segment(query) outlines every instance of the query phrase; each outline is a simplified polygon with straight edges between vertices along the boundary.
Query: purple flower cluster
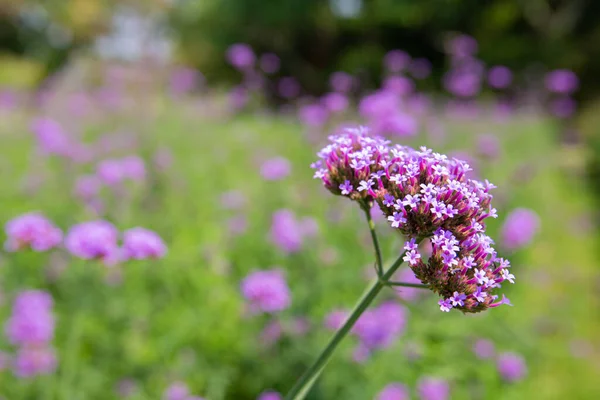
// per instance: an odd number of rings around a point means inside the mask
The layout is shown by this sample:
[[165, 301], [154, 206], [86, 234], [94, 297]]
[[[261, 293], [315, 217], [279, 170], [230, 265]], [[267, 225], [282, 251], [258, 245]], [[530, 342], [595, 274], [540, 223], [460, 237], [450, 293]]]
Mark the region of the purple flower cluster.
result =
[[7, 237], [4, 246], [6, 251], [16, 251], [28, 248], [38, 252], [45, 251], [57, 246], [62, 242], [62, 231], [53, 224], [53, 223], [40, 213], [34, 212], [29, 212], [21, 215], [7, 222], [5, 226], [5, 230]]
[[107, 159], [100, 162], [96, 168], [96, 175], [104, 184], [111, 186], [117, 185], [128, 179], [134, 181], [143, 181], [146, 175], [145, 165], [143, 160], [137, 156], [133, 155], [118, 159]]
[[281, 394], [275, 391], [271, 390], [268, 390], [263, 392], [258, 396], [257, 400], [282, 400], [283, 398]]
[[259, 312], [274, 313], [282, 311], [288, 308], [291, 302], [291, 297], [289, 289], [282, 271], [278, 269], [258, 271], [251, 273], [242, 280], [241, 287], [242, 294], [247, 301], [250, 312], [255, 313]]
[[265, 180], [280, 180], [284, 178], [290, 174], [291, 168], [290, 162], [286, 159], [282, 157], [278, 157], [272, 159], [266, 160], [262, 165], [260, 169], [260, 173]]
[[293, 253], [298, 252], [301, 248], [305, 238], [313, 236], [318, 232], [318, 226], [312, 218], [308, 218], [298, 219], [291, 210], [282, 209], [273, 213], [270, 234], [271, 241], [280, 249], [287, 253]]
[[53, 350], [50, 345], [54, 335], [54, 318], [52, 314], [53, 301], [50, 295], [42, 291], [30, 290], [19, 293], [14, 302], [11, 315], [6, 323], [5, 331], [9, 341], [18, 348], [13, 364], [14, 374], [20, 377], [31, 377], [39, 375], [52, 373], [56, 367], [56, 358]]
[[154, 232], [147, 229], [137, 227], [123, 232], [123, 248], [118, 247], [119, 233], [112, 223], [102, 220], [96, 220], [75, 225], [69, 231], [65, 239], [65, 246], [72, 255], [87, 260], [100, 260], [109, 265], [129, 259], [134, 259], [138, 260], [152, 258], [152, 259], [161, 258], [166, 254], [167, 249], [161, 238]]
[[400, 383], [390, 383], [376, 396], [375, 400], [408, 400], [410, 397], [408, 388], [404, 385]]
[[523, 379], [527, 373], [527, 367], [524, 358], [519, 354], [512, 352], [507, 352], [496, 354], [495, 346], [490, 340], [484, 339], [478, 339], [473, 346], [473, 350], [477, 358], [484, 360], [495, 359], [497, 369], [502, 379], [510, 383], [519, 381]]
[[204, 400], [204, 398], [199, 396], [191, 395], [188, 386], [184, 382], [176, 381], [171, 384], [164, 392], [162, 396], [162, 400]]
[[537, 232], [540, 224], [539, 218], [536, 213], [531, 210], [523, 208], [516, 208], [507, 217], [502, 228], [501, 237], [502, 235], [502, 243], [505, 248], [513, 251], [521, 248], [529, 244]]
[[[428, 286], [443, 299], [439, 302], [442, 311], [448, 311], [453, 308], [472, 313], [509, 303], [506, 298], [496, 302], [497, 296], [491, 293], [505, 281], [514, 282], [514, 277], [508, 270], [509, 262], [497, 256], [492, 239], [485, 234], [485, 219], [497, 216], [496, 211], [491, 205], [492, 195], [488, 192], [495, 187], [487, 181], [483, 182], [467, 178], [468, 172], [472, 170], [466, 162], [437, 153], [423, 147], [419, 150], [399, 145], [392, 146], [389, 141], [379, 137], [369, 137], [366, 128], [350, 128], [338, 135], [330, 136], [330, 143], [317, 154], [322, 159], [311, 166], [316, 169], [315, 178], [321, 179], [327, 189], [334, 194], [348, 197], [366, 208], [376, 201], [392, 226], [410, 239], [405, 244], [406, 253], [404, 258], [420, 281]], [[432, 253], [428, 260], [424, 260], [417, 247], [418, 241], [431, 237]]]
[[[354, 359], [358, 362], [362, 362], [366, 360], [374, 350], [390, 347], [398, 337], [404, 332], [407, 320], [406, 311], [403, 306], [393, 302], [385, 302], [378, 306], [364, 312], [360, 317], [350, 332], [359, 339], [359, 344], [356, 348], [354, 354]], [[325, 326], [329, 329], [335, 330], [341, 327], [347, 317], [346, 311], [335, 310], [326, 317]]]
[[417, 385], [417, 389], [419, 396], [421, 400], [447, 400], [449, 397], [450, 388], [448, 382], [440, 378], [426, 377], [420, 380]]

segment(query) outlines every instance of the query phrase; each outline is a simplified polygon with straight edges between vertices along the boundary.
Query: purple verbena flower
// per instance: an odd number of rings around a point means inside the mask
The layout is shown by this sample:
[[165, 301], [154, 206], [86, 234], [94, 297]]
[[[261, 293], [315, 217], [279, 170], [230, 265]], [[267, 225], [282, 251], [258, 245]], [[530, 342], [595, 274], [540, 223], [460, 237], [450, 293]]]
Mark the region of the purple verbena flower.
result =
[[381, 392], [380, 391], [374, 400], [409, 400], [410, 397], [408, 388], [404, 385], [400, 383], [391, 383], [386, 386]]
[[56, 355], [53, 349], [49, 347], [29, 347], [25, 346], [18, 350], [13, 362], [13, 370], [15, 375], [20, 378], [29, 378], [40, 375], [48, 375], [54, 372], [57, 366], [57, 362]]
[[282, 157], [277, 157], [272, 159], [266, 160], [262, 165], [260, 170], [262, 177], [266, 180], [280, 180], [284, 178], [289, 175], [291, 168], [290, 162], [286, 159]]
[[489, 359], [495, 356], [495, 348], [494, 344], [490, 340], [482, 339], [478, 339], [473, 346], [473, 351], [478, 358], [483, 360], [484, 359]]
[[572, 71], [565, 69], [558, 69], [548, 73], [545, 78], [545, 82], [547, 90], [551, 92], [562, 94], [571, 94], [577, 90], [579, 86], [579, 80], [576, 74]]
[[127, 259], [133, 259], [140, 260], [149, 258], [156, 259], [164, 257], [167, 251], [166, 246], [158, 234], [150, 230], [141, 227], [137, 227], [125, 231], [123, 234], [123, 256]]
[[345, 182], [339, 185], [339, 189], [341, 190], [341, 194], [344, 195], [349, 195], [353, 190], [353, 186], [351, 185], [349, 180], [346, 180]]
[[272, 270], [257, 271], [250, 274], [242, 281], [241, 286], [242, 294], [248, 302], [250, 311], [255, 312], [276, 313], [284, 310], [289, 307], [291, 300], [289, 289], [282, 272], [276, 268]]
[[448, 382], [444, 380], [439, 378], [426, 377], [419, 380], [417, 384], [417, 391], [421, 400], [447, 400], [449, 397], [449, 392], [450, 390]]
[[507, 217], [502, 228], [502, 242], [504, 247], [509, 250], [517, 250], [529, 244], [538, 230], [540, 222], [539, 218], [535, 212], [531, 210], [523, 208], [516, 208]]
[[249, 69], [253, 67], [255, 62], [255, 55], [252, 49], [249, 45], [245, 44], [241, 44], [237, 43], [230, 46], [227, 50], [226, 57], [229, 63], [235, 68], [239, 70], [245, 70]]
[[70, 253], [75, 256], [86, 260], [99, 259], [109, 265], [119, 261], [120, 257], [120, 251], [117, 243], [118, 237], [118, 231], [110, 222], [100, 220], [85, 222], [74, 226], [70, 229], [65, 239], [65, 246]]
[[508, 382], [515, 382], [523, 379], [527, 373], [527, 367], [525, 361], [522, 356], [518, 354], [510, 352], [506, 352], [499, 355], [497, 361], [497, 365], [498, 371], [504, 380]]
[[499, 89], [503, 89], [508, 87], [512, 82], [512, 73], [510, 69], [504, 66], [493, 66], [488, 72], [488, 83], [492, 88]]
[[262, 392], [257, 399], [258, 400], [283, 400], [283, 398], [281, 394], [275, 391], [271, 390], [267, 390], [267, 391]]
[[54, 318], [52, 314], [52, 308], [53, 304], [52, 297], [46, 292], [34, 290], [19, 292], [14, 302], [11, 315], [7, 321], [5, 329], [7, 337], [12, 344], [22, 346], [45, 346], [52, 340], [54, 333]]
[[30, 212], [21, 215], [7, 222], [5, 226], [5, 230], [7, 237], [4, 246], [5, 250], [11, 252], [28, 248], [39, 252], [48, 250], [59, 245], [63, 239], [62, 231], [53, 224], [53, 223], [40, 213], [34, 212]]
[[299, 223], [292, 211], [283, 209], [273, 213], [271, 230], [270, 234], [272, 242], [279, 248], [287, 253], [293, 253], [298, 251], [301, 249], [303, 242], [303, 233]]

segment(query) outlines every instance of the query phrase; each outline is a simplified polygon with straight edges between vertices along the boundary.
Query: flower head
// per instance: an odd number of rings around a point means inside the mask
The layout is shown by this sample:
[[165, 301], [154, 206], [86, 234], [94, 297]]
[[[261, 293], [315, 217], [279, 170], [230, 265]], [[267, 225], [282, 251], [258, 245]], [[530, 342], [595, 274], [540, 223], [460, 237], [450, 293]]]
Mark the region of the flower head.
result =
[[119, 260], [119, 250], [117, 242], [118, 238], [118, 231], [110, 222], [100, 220], [85, 222], [74, 226], [70, 229], [65, 240], [65, 246], [70, 253], [85, 260], [99, 259], [110, 265]]
[[410, 397], [408, 388], [404, 385], [400, 383], [390, 383], [377, 395], [376, 400], [408, 400]]
[[527, 367], [525, 361], [522, 356], [518, 354], [510, 352], [499, 354], [497, 361], [497, 367], [500, 374], [505, 381], [511, 382], [515, 382], [520, 380], [524, 378], [527, 373]]
[[262, 392], [257, 399], [258, 400], [282, 400], [283, 398], [280, 393], [277, 392], [272, 390], [268, 390], [263, 392]]
[[[496, 187], [487, 181], [480, 181], [469, 178], [470, 166], [464, 161], [444, 155], [423, 147], [418, 150], [405, 146], [393, 145], [381, 137], [369, 137], [367, 128], [349, 128], [338, 135], [330, 136], [330, 143], [317, 154], [322, 159], [313, 165], [326, 188], [336, 195], [343, 195], [357, 202], [364, 208], [377, 203], [391, 225], [410, 240], [404, 259], [409, 264], [417, 278], [443, 298], [439, 303], [442, 312], [452, 309], [473, 313], [507, 303], [506, 299], [496, 303], [493, 291], [501, 286], [501, 282], [514, 280], [514, 276], [503, 271], [509, 263], [497, 256], [492, 239], [485, 234], [485, 219], [498, 217], [491, 204], [492, 198], [490, 191]], [[431, 238], [432, 248], [430, 259], [425, 259], [413, 245], [419, 240]], [[349, 185], [358, 190], [349, 193], [345, 188]]]
[[19, 216], [7, 222], [5, 226], [5, 230], [7, 237], [5, 244], [6, 251], [17, 251], [26, 248], [30, 248], [35, 251], [46, 251], [60, 244], [63, 236], [62, 231], [58, 228], [49, 220], [40, 213], [34, 212], [30, 212]]
[[11, 315], [6, 324], [6, 334], [9, 340], [13, 344], [23, 346], [42, 346], [47, 344], [52, 340], [54, 333], [54, 318], [52, 314], [52, 308], [53, 304], [52, 297], [46, 292], [34, 290], [29, 290], [19, 293], [14, 302]]
[[420, 380], [417, 385], [417, 389], [419, 396], [421, 400], [447, 400], [449, 397], [449, 387], [448, 382], [442, 379], [438, 378], [425, 377]]
[[512, 211], [507, 217], [502, 228], [503, 246], [509, 250], [516, 250], [525, 246], [530, 243], [539, 228], [540, 223], [539, 218], [536, 213], [531, 210], [522, 208], [519, 208]]
[[123, 256], [128, 259], [135, 259], [139, 260], [149, 258], [153, 258], [155, 259], [164, 257], [167, 250], [166, 246], [158, 234], [150, 230], [143, 228], [137, 227], [128, 230], [123, 233]]
[[56, 354], [52, 348], [48, 347], [21, 347], [16, 354], [13, 365], [15, 376], [22, 378], [28, 378], [40, 375], [48, 375], [55, 371], [57, 364]]
[[250, 274], [242, 281], [241, 286], [242, 293], [248, 302], [250, 310], [254, 312], [274, 313], [284, 310], [289, 307], [291, 300], [289, 289], [282, 272], [276, 268], [272, 270], [257, 271]]
[[278, 157], [265, 161], [262, 165], [260, 170], [262, 177], [266, 180], [280, 180], [286, 177], [290, 172], [291, 168], [290, 164], [288, 160], [282, 157]]

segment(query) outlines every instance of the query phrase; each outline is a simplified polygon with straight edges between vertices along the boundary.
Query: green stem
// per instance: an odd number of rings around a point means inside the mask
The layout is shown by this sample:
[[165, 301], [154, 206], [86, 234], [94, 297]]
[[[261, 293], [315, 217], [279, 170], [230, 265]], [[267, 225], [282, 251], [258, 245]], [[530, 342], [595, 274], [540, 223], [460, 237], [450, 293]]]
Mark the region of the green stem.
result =
[[407, 287], [412, 288], [428, 289], [429, 287], [428, 285], [415, 283], [399, 282], [387, 282], [384, 284], [391, 286]]
[[372, 239], [375, 252], [376, 260], [376, 269], [378, 277], [382, 278], [383, 272], [383, 267], [382, 256], [377, 235], [376, 234], [375, 225], [373, 220], [371, 216], [370, 209], [366, 207], [363, 208], [368, 224]]
[[386, 286], [386, 283], [401, 265], [406, 252], [404, 252], [381, 277], [373, 281], [363, 294], [355, 306], [350, 315], [342, 327], [336, 332], [318, 358], [312, 365], [300, 378], [286, 396], [284, 400], [300, 400], [304, 399], [316, 381], [331, 358], [338, 345], [349, 332], [361, 315], [368, 307], [376, 297], [381, 290]]

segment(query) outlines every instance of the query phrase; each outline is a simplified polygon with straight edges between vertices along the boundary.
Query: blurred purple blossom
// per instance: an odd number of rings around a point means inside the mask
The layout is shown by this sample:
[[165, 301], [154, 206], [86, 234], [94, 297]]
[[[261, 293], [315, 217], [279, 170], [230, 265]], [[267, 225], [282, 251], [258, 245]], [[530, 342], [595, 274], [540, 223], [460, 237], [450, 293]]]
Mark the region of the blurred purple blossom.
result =
[[5, 328], [7, 337], [12, 344], [22, 346], [46, 346], [53, 339], [55, 322], [52, 312], [53, 301], [51, 295], [43, 291], [33, 290], [27, 290], [19, 293], [14, 301], [11, 315], [8, 320]]
[[272, 53], [266, 53], [261, 56], [259, 61], [260, 67], [265, 73], [270, 74], [276, 73], [280, 67], [280, 58], [276, 54]]
[[176, 381], [171, 384], [164, 392], [162, 396], [162, 400], [187, 400], [190, 393], [188, 387], [185, 383], [180, 381]]
[[23, 347], [18, 350], [14, 360], [14, 373], [17, 377], [24, 378], [33, 377], [39, 375], [47, 375], [52, 373], [56, 370], [57, 362], [56, 355], [53, 349], [49, 347]]
[[473, 351], [478, 358], [483, 360], [484, 359], [492, 359], [495, 355], [495, 348], [494, 343], [489, 340], [485, 339], [478, 339], [473, 346]]
[[74, 193], [79, 198], [86, 200], [90, 200], [96, 197], [100, 191], [102, 186], [102, 183], [99, 178], [95, 175], [82, 175], [77, 178], [75, 182]]
[[149, 258], [156, 259], [164, 257], [167, 251], [167, 248], [160, 236], [156, 233], [150, 230], [141, 227], [137, 227], [125, 231], [123, 234], [123, 252], [122, 256], [126, 259], [131, 259], [140, 260]]
[[391, 92], [402, 97], [406, 96], [410, 94], [415, 90], [415, 86], [412, 80], [406, 77], [402, 76], [390, 76], [384, 80], [383, 85], [383, 89]]
[[567, 96], [561, 96], [561, 97], [551, 100], [550, 105], [550, 112], [555, 116], [559, 118], [568, 118], [574, 115], [577, 110], [577, 105], [576, 101], [572, 98]]
[[501, 146], [498, 139], [495, 135], [491, 134], [483, 134], [478, 136], [477, 145], [478, 153], [487, 158], [492, 159], [497, 158], [500, 152]]
[[286, 158], [282, 157], [277, 157], [265, 161], [261, 166], [260, 171], [261, 175], [263, 179], [271, 181], [283, 179], [289, 175], [291, 171], [291, 164]]
[[262, 393], [261, 393], [257, 399], [258, 400], [283, 400], [283, 399], [282, 395], [275, 391], [271, 390], [268, 390]]
[[294, 214], [290, 210], [282, 209], [273, 213], [271, 230], [270, 235], [273, 243], [282, 250], [288, 253], [293, 253], [299, 251], [303, 242], [303, 232]]
[[478, 94], [481, 89], [481, 77], [475, 71], [461, 70], [450, 70], [444, 75], [443, 82], [445, 89], [452, 94], [459, 97], [472, 97]]
[[[401, 287], [395, 287], [394, 289], [397, 294], [402, 300], [406, 301], [411, 302], [416, 300], [424, 294], [423, 290], [417, 288]], [[395, 280], [403, 282], [420, 284], [421, 282], [415, 275], [411, 268], [407, 267], [398, 271], [395, 275]]]
[[348, 98], [344, 94], [335, 92], [331, 92], [324, 95], [321, 99], [322, 103], [329, 112], [334, 113], [339, 113], [344, 111], [348, 108], [349, 102]]
[[36, 137], [38, 146], [43, 154], [53, 154], [61, 156], [68, 156], [72, 145], [71, 140], [58, 122], [49, 118], [37, 118], [32, 122], [31, 129]]
[[170, 90], [173, 95], [183, 95], [192, 91], [197, 88], [202, 81], [204, 77], [198, 71], [192, 68], [186, 67], [178, 67], [173, 70], [170, 77]]
[[333, 91], [340, 93], [347, 93], [351, 91], [353, 87], [354, 83], [354, 78], [349, 74], [345, 72], [338, 71], [333, 73], [330, 77], [329, 83]]
[[525, 361], [522, 356], [518, 354], [510, 352], [506, 352], [499, 355], [497, 361], [497, 365], [498, 371], [503, 379], [508, 382], [515, 382], [521, 380], [526, 376], [527, 372], [527, 367]]
[[86, 260], [97, 259], [101, 260], [108, 265], [114, 264], [120, 260], [120, 250], [117, 245], [118, 233], [117, 229], [109, 222], [101, 220], [96, 220], [75, 225], [70, 229], [65, 240], [65, 246], [70, 253], [75, 256]]
[[282, 337], [283, 333], [283, 329], [280, 322], [275, 320], [268, 323], [263, 329], [260, 335], [261, 341], [264, 345], [269, 346], [275, 343]]
[[417, 391], [421, 400], [445, 400], [449, 399], [449, 390], [450, 390], [448, 382], [440, 378], [425, 377], [419, 380], [417, 384]]
[[226, 57], [229, 63], [235, 68], [239, 70], [246, 70], [252, 68], [254, 65], [256, 57], [252, 49], [249, 45], [245, 44], [234, 44], [229, 47], [226, 53]]
[[461, 34], [454, 37], [447, 41], [445, 51], [450, 55], [459, 59], [461, 59], [473, 56], [478, 50], [478, 44], [476, 40], [471, 36], [465, 34]]
[[225, 209], [236, 210], [240, 209], [244, 207], [246, 203], [246, 197], [242, 191], [236, 190], [231, 190], [221, 194], [220, 198], [220, 202], [221, 206]]
[[488, 75], [487, 77], [489, 86], [496, 89], [503, 89], [508, 87], [512, 82], [513, 77], [510, 69], [504, 66], [494, 66], [488, 71]]
[[311, 127], [320, 127], [326, 124], [329, 117], [328, 111], [326, 107], [318, 103], [308, 104], [300, 107], [299, 112], [299, 120], [305, 125]]
[[284, 77], [279, 80], [278, 85], [278, 92], [280, 96], [286, 99], [292, 99], [297, 97], [300, 93], [301, 89], [300, 85], [296, 79], [292, 77]]
[[383, 63], [386, 69], [391, 72], [394, 73], [400, 72], [406, 68], [409, 64], [411, 60], [410, 55], [405, 52], [401, 50], [390, 50], [384, 57]]
[[424, 79], [430, 76], [432, 70], [432, 66], [430, 61], [424, 58], [414, 58], [409, 66], [409, 71], [412, 76], [416, 79]]
[[545, 84], [548, 91], [561, 94], [571, 94], [577, 90], [579, 86], [579, 80], [576, 74], [572, 71], [565, 69], [558, 69], [548, 73], [545, 78]]
[[53, 224], [53, 223], [40, 213], [36, 212], [29, 212], [21, 215], [7, 222], [5, 226], [5, 230], [7, 238], [4, 244], [5, 250], [11, 252], [29, 248], [34, 251], [46, 251], [59, 245], [63, 239], [62, 231]]
[[405, 384], [398, 383], [394, 382], [389, 384], [376, 396], [375, 400], [409, 400], [410, 398], [409, 391]]
[[523, 247], [529, 244], [538, 230], [540, 223], [538, 215], [533, 210], [522, 208], [517, 208], [510, 212], [505, 221], [502, 228], [502, 241], [505, 248], [513, 251]]
[[274, 313], [282, 311], [289, 307], [291, 302], [290, 292], [284, 277], [282, 271], [278, 269], [267, 270], [252, 272], [244, 278], [241, 284], [241, 290], [244, 297], [247, 300], [250, 312], [255, 313], [259, 312]]

